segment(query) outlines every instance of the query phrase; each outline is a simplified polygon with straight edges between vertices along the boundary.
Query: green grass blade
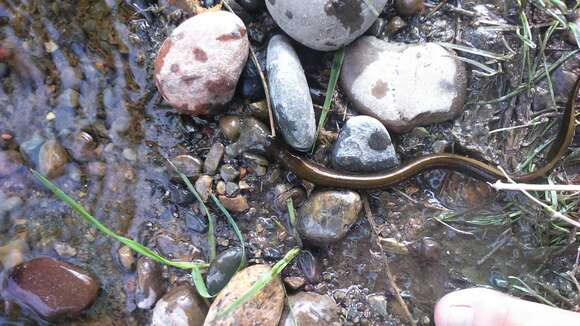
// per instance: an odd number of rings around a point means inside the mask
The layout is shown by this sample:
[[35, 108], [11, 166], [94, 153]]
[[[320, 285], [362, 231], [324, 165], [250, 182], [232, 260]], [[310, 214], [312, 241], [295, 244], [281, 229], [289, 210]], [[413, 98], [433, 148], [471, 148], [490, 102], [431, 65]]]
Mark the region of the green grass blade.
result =
[[568, 24], [569, 29], [571, 30], [574, 36], [578, 46], [580, 49], [580, 27], [576, 24], [573, 22]]
[[205, 284], [203, 277], [200, 270], [198, 266], [194, 266], [191, 273], [193, 282], [196, 289], [200, 295], [204, 298], [211, 298], [215, 296], [210, 295]]
[[100, 232], [126, 245], [134, 251], [142, 255], [150, 258], [158, 262], [181, 269], [190, 270], [194, 268], [205, 267], [209, 266], [205, 263], [197, 262], [175, 262], [159, 255], [152, 250], [135, 241], [120, 235], [111, 230], [91, 215], [88, 211], [72, 198], [65, 193], [49, 180], [37, 171], [32, 169], [31, 173], [48, 189], [58, 198], [64, 202], [81, 216], [85, 220], [97, 228]]
[[241, 244], [242, 256], [239, 267], [238, 266], [238, 271], [244, 268], [246, 264], [246, 254], [245, 247], [246, 249], [244, 238], [237, 224], [231, 215], [223, 205], [219, 199], [213, 194], [210, 195], [212, 199], [226, 218], [228, 222], [233, 229]]
[[[341, 47], [335, 54], [331, 70], [330, 77], [327, 89], [326, 95], [318, 125], [315, 138], [317, 141], [319, 133], [324, 126], [326, 122], [327, 116], [330, 109], [332, 103], [332, 99], [341, 70], [344, 59], [345, 53], [345, 49]], [[311, 150], [313, 151], [316, 144], [316, 140]]]
[[279, 275], [282, 271], [300, 252], [300, 248], [293, 248], [279, 261], [272, 267], [271, 271], [263, 276], [258, 280], [245, 292], [224, 310], [218, 314], [218, 318], [222, 318], [228, 315], [251, 298], [270, 283], [273, 279]]
[[294, 207], [292, 198], [291, 197], [287, 199], [287, 205], [290, 222], [291, 229], [294, 236], [299, 247], [302, 248], [303, 244], [299, 234], [298, 233], [296, 227], [296, 212]]
[[208, 220], [208, 242], [210, 253], [210, 263], [214, 260], [217, 254], [217, 249], [215, 235], [215, 219], [203, 201], [201, 197], [193, 185], [189, 180], [186, 175], [181, 172], [169, 159], [165, 159], [172, 168], [180, 177], [186, 185], [188, 189], [196, 198], [202, 207]]

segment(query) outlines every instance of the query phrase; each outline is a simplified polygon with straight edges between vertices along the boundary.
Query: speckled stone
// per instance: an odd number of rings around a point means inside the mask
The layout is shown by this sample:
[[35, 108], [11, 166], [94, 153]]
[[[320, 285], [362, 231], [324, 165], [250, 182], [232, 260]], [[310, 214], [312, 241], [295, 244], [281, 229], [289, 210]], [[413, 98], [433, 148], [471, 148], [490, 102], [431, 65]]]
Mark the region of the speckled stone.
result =
[[140, 257], [137, 263], [137, 286], [135, 294], [135, 299], [137, 306], [141, 309], [148, 309], [154, 306], [154, 305], [164, 292], [164, 288], [162, 278], [162, 270], [160, 264], [147, 257]]
[[359, 194], [352, 191], [340, 190], [316, 191], [300, 209], [297, 218], [297, 228], [303, 239], [315, 245], [324, 245], [336, 242], [340, 240], [345, 236], [352, 224], [356, 222], [358, 215], [362, 207], [362, 202]]
[[174, 288], [165, 294], [156, 304], [152, 314], [151, 321], [151, 326], [203, 326], [208, 309], [202, 298], [198, 296], [195, 289], [190, 284], [183, 284]]
[[349, 119], [341, 131], [334, 146], [331, 159], [333, 166], [337, 169], [355, 172], [377, 172], [390, 169], [399, 165], [399, 161], [389, 134], [383, 124], [373, 117], [361, 115]]
[[158, 90], [168, 103], [181, 112], [192, 115], [201, 115], [215, 113], [220, 106], [230, 101], [234, 94], [238, 80], [246, 62], [249, 51], [249, 42], [246, 28], [240, 18], [234, 14], [224, 11], [217, 11], [198, 14], [179, 25], [164, 42], [160, 49], [155, 62], [155, 79]]
[[[377, 17], [373, 11], [366, 3], [368, 1], [352, 0], [310, 0], [306, 1], [286, 0], [267, 0], [266, 5], [275, 22], [290, 36], [297, 41], [315, 50], [328, 51], [335, 50], [351, 42], [364, 33], [373, 23]], [[381, 12], [388, 0], [368, 0], [377, 12]]]
[[53, 139], [45, 142], [40, 149], [38, 160], [38, 168], [40, 173], [50, 178], [56, 178], [60, 176], [64, 173], [65, 166], [69, 161], [69, 156], [66, 150], [58, 141]]
[[405, 132], [416, 126], [440, 122], [454, 118], [462, 111], [466, 95], [467, 79], [464, 64], [453, 57], [453, 53], [434, 43], [415, 45], [387, 42], [368, 35], [359, 39], [347, 49], [340, 78], [341, 85], [357, 110], [380, 120], [390, 131]]
[[279, 326], [308, 326], [312, 325], [323, 326], [337, 326], [341, 325], [340, 314], [340, 308], [329, 295], [322, 295], [314, 293], [304, 292], [300, 292], [288, 297], [288, 303], [291, 309], [286, 308]]
[[267, 68], [270, 92], [275, 116], [283, 137], [288, 145], [299, 151], [308, 151], [315, 142], [316, 123], [313, 105], [307, 81], [299, 59], [288, 38], [282, 35], [276, 35], [269, 40], [267, 56]]
[[227, 316], [218, 319], [218, 314], [225, 309], [246, 291], [258, 280], [272, 270], [269, 266], [260, 264], [248, 267], [235, 274], [226, 287], [220, 292], [211, 306], [204, 324], [205, 326], [246, 325], [277, 326], [282, 314], [284, 306], [285, 296], [284, 288], [282, 282], [279, 277], [275, 277], [270, 283], [247, 301]]
[[44, 319], [53, 320], [63, 317], [72, 317], [76, 316], [93, 303], [97, 296], [100, 286], [98, 281], [87, 272], [78, 267], [47, 257], [39, 257], [15, 266], [7, 272], [2, 291], [2, 297], [7, 300], [16, 302], [31, 309]]

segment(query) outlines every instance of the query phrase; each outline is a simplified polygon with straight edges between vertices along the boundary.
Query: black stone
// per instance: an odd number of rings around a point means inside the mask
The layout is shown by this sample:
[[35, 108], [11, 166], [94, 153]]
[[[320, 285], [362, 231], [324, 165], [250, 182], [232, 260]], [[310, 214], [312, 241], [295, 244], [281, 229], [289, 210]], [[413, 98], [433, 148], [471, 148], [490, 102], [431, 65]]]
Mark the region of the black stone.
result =
[[242, 256], [242, 250], [238, 246], [227, 250], [219, 254], [211, 264], [210, 264], [206, 278], [207, 287], [209, 294], [213, 295], [216, 294], [224, 288], [235, 273], [240, 265], [241, 260], [246, 258]]

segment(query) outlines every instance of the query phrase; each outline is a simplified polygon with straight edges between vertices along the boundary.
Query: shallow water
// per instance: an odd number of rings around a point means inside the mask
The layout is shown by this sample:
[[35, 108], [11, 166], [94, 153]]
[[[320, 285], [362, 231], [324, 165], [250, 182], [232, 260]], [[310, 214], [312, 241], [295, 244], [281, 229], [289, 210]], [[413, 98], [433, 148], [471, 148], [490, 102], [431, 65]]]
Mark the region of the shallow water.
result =
[[[17, 150], [27, 155], [26, 165], [36, 166], [39, 145], [48, 139], [56, 139], [71, 152], [81, 144], [79, 132], [89, 133], [95, 142], [94, 154], [74, 156], [55, 183], [78, 200], [101, 221], [113, 229], [164, 253], [188, 255], [192, 258], [207, 258], [206, 234], [193, 231], [186, 226], [186, 218], [203, 219], [182, 187], [171, 183], [163, 158], [188, 153], [203, 159], [212, 143], [223, 140], [214, 122], [179, 116], [163, 102], [152, 81], [151, 70], [156, 50], [172, 23], [165, 13], [143, 12], [144, 4], [139, 1], [124, 0], [36, 1], [0, 0], [0, 135], [0, 150]], [[457, 226], [475, 235], [462, 235], [432, 220], [444, 211], [461, 212], [464, 219], [483, 214], [501, 214], [514, 211], [506, 206], [505, 198], [488, 195], [485, 186], [459, 176], [447, 178], [442, 187], [440, 173], [433, 173], [410, 181], [392, 190], [369, 193], [372, 214], [384, 237], [393, 237], [402, 242], [432, 237], [441, 243], [444, 255], [435, 261], [412, 255], [389, 255], [390, 266], [405, 297], [412, 303], [416, 318], [429, 317], [437, 298], [454, 289], [478, 284], [489, 286], [492, 276], [520, 275], [535, 271], [539, 264], [530, 253], [536, 249], [533, 231], [519, 225], [496, 253], [479, 264], [509, 225], [487, 226]], [[58, 257], [95, 273], [102, 285], [102, 292], [92, 308], [72, 324], [118, 325], [147, 323], [149, 312], [137, 309], [133, 299], [135, 274], [124, 269], [117, 259], [118, 244], [102, 236], [36, 183], [24, 166], [0, 181], [0, 201], [18, 196], [23, 202], [0, 220], [0, 247], [25, 234], [28, 248], [20, 248], [25, 259], [46, 255]], [[369, 293], [387, 293], [392, 324], [403, 323], [384, 271], [384, 263], [368, 220], [361, 217], [345, 241], [325, 249], [312, 249], [320, 268], [320, 281], [311, 288], [325, 294], [345, 291], [354, 295], [338, 302], [352, 316], [363, 315], [368, 309], [364, 296]], [[271, 166], [266, 177], [248, 177], [256, 191], [249, 195], [252, 208], [237, 218], [251, 248], [251, 261], [276, 262], [294, 243], [280, 238], [286, 215], [263, 202], [271, 202], [270, 187], [288, 178], [287, 173]], [[0, 324], [9, 320], [35, 324], [29, 313], [1, 309]], [[218, 227], [220, 250], [235, 243], [235, 236], [221, 218]], [[188, 278], [183, 272], [164, 268], [164, 277], [171, 281]], [[64, 244], [74, 249], [74, 254], [59, 255], [54, 246]], [[437, 132], [449, 133], [452, 124], [444, 124]], [[416, 150], [406, 154], [421, 153], [427, 146], [421, 143]], [[373, 325], [381, 320], [368, 317]], [[239, 113], [239, 103], [231, 107]]]

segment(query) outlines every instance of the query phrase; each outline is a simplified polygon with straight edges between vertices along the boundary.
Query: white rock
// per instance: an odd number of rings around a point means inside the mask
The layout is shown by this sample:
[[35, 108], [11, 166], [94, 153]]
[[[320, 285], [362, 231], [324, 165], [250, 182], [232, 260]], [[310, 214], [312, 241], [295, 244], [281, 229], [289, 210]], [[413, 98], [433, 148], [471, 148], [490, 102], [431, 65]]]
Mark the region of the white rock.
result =
[[360, 38], [347, 49], [341, 75], [341, 85], [357, 109], [380, 120], [390, 131], [405, 132], [416, 126], [440, 122], [453, 118], [462, 111], [466, 94], [467, 80], [464, 64], [455, 58], [453, 53], [434, 43], [428, 43], [417, 45], [410, 45], [398, 43], [390, 43], [371, 36]]

